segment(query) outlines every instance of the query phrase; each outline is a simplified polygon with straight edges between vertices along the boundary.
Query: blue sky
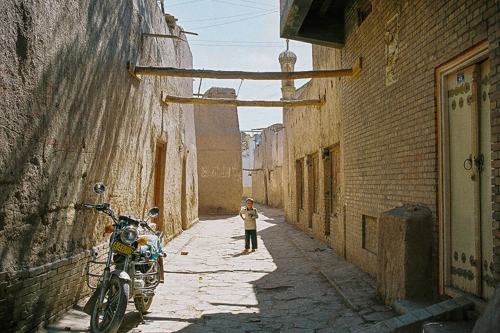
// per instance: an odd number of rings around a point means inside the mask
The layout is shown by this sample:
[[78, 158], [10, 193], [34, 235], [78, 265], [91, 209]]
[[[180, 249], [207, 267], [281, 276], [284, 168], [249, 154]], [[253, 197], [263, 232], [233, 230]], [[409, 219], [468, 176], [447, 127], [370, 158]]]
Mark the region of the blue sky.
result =
[[[279, 54], [286, 49], [286, 41], [279, 37], [279, 0], [268, 1], [264, 0], [164, 0], [166, 12], [173, 15], [178, 19], [177, 23], [187, 31], [196, 32], [199, 36], [188, 36], [194, 60], [194, 68], [221, 70], [268, 71], [280, 71], [278, 59]], [[240, 80], [223, 80], [203, 79], [201, 87], [201, 94], [213, 86], [234, 88], [237, 92], [241, 84], [238, 98], [244, 100], [279, 100], [281, 96], [281, 81], [257, 81], [245, 80], [242, 84]], [[282, 108], [257, 108], [243, 107], [238, 110], [241, 131], [257, 128], [263, 128], [278, 122], [282, 122]], [[290, 49], [296, 53], [298, 58], [295, 70], [308, 70], [312, 68], [310, 44], [290, 41]], [[199, 89], [200, 79], [195, 79], [194, 86], [195, 94]], [[297, 80], [294, 86], [299, 87], [308, 80]]]

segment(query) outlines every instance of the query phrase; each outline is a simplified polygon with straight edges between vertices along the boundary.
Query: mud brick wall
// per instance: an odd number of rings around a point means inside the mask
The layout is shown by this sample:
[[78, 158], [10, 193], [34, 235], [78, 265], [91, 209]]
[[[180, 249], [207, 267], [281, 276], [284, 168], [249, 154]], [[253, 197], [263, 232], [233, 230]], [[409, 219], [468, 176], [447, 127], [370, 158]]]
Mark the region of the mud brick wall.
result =
[[[237, 108], [232, 106], [202, 105], [194, 105], [194, 113], [198, 161], [199, 197], [199, 214], [233, 214], [238, 213], [241, 207], [241, 201], [243, 190], [241, 134], [239, 127]], [[212, 87], [203, 94], [205, 98], [217, 98], [236, 99], [236, 93], [233, 88], [226, 88]]]
[[157, 179], [156, 147], [161, 144], [164, 148], [163, 163], [166, 169], [157, 185], [165, 195], [159, 203], [162, 222], [159, 226], [168, 241], [197, 219], [197, 169], [193, 106], [165, 105], [160, 100], [161, 92], [186, 96], [192, 93], [192, 79], [144, 77], [140, 83], [125, 70], [128, 59], [142, 65], [192, 68], [192, 57], [188, 43], [171, 39], [140, 38], [143, 32], [180, 35], [181, 28], [166, 20], [155, 0], [135, 0], [118, 3], [98, 0], [62, 1], [5, 0], [0, 3], [0, 265], [1, 282], [0, 313], [3, 317], [1, 330], [20, 332], [33, 330], [73, 304], [88, 292], [81, 275], [90, 249], [108, 241], [102, 231], [110, 219], [80, 206], [84, 202], [99, 203], [100, 199], [92, 191], [93, 184], [99, 181], [105, 182], [107, 199], [117, 214], [144, 216], [155, 203], [155, 187]]
[[[296, 99], [317, 99], [326, 98], [325, 104], [320, 107], [313, 106], [289, 108], [285, 114], [283, 123], [284, 128], [283, 187], [285, 218], [287, 222], [295, 224], [301, 229], [334, 248], [343, 248], [343, 237], [338, 233], [332, 233], [332, 237], [325, 235], [325, 219], [330, 219], [330, 214], [326, 214], [326, 204], [325, 196], [327, 191], [324, 180], [326, 160], [322, 157], [326, 149], [335, 145], [342, 145], [342, 81], [338, 78], [327, 78], [323, 79], [313, 79], [296, 90]], [[317, 70], [338, 69], [342, 68], [340, 50], [321, 46], [313, 45], [312, 49], [313, 69]], [[312, 228], [309, 228], [309, 201], [312, 195], [310, 183], [312, 179], [307, 161], [312, 154], [319, 154], [319, 212], [313, 215], [313, 221]], [[304, 179], [304, 186], [303, 209], [297, 206], [298, 199], [297, 182], [301, 179], [297, 173], [297, 160], [303, 160], [302, 172]], [[340, 220], [335, 218], [332, 225], [333, 231], [337, 227], [335, 222]], [[341, 253], [340, 249], [337, 253]]]
[[[402, 204], [413, 204], [425, 206], [432, 211], [434, 218], [434, 273], [437, 289], [438, 263], [438, 151], [435, 74], [437, 68], [485, 41], [489, 41], [491, 119], [492, 129], [494, 180], [494, 191], [495, 279], [500, 280], [500, 232], [499, 228], [500, 212], [500, 135], [500, 94], [499, 1], [436, 1], [432, 0], [406, 1], [372, 1], [373, 9], [365, 21], [359, 24], [357, 11], [365, 2], [356, 0], [348, 3], [345, 14], [346, 30], [346, 42], [342, 52], [342, 67], [350, 67], [359, 56], [363, 59], [363, 71], [351, 82], [343, 79], [343, 146], [347, 227], [347, 258], [374, 275], [377, 271], [375, 255], [363, 248], [363, 216], [378, 218], [381, 213]], [[392, 63], [387, 66], [387, 52], [393, 52]]]

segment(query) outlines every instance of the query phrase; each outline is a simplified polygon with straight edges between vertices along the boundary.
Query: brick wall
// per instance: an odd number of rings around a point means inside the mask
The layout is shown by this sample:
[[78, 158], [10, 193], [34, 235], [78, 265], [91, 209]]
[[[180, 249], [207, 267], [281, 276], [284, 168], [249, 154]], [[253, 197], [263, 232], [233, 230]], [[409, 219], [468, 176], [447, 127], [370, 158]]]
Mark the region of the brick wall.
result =
[[[91, 295], [92, 291], [86, 284], [86, 266], [88, 261], [92, 260], [92, 249], [84, 252], [27, 270], [4, 272], [0, 272], [0, 304], [3, 310], [0, 314], [0, 320], [2, 324], [2, 332], [27, 332], [39, 330], [46, 324], [55, 320], [60, 317], [80, 299]], [[94, 248], [99, 254], [99, 260], [106, 260], [109, 247], [106, 243]]]
[[[499, 1], [372, 1], [373, 11], [359, 26], [357, 10], [365, 1], [350, 1], [345, 11], [346, 27], [346, 43], [342, 51], [342, 67], [350, 67], [359, 56], [363, 58], [363, 71], [351, 82], [343, 80], [343, 151], [345, 170], [345, 193], [347, 208], [347, 258], [358, 264], [372, 274], [376, 274], [376, 261], [371, 253], [362, 248], [362, 215], [379, 217], [382, 212], [404, 203], [423, 205], [432, 210], [435, 219], [434, 228], [435, 240], [434, 244], [436, 288], [438, 272], [438, 149], [435, 75], [438, 67], [454, 59], [485, 40], [489, 41], [491, 86], [490, 94], [492, 123], [493, 163], [495, 170], [494, 191], [495, 263], [500, 264], [499, 238], [500, 200], [499, 191], [499, 136], [500, 95], [498, 87], [500, 52], [499, 43]], [[394, 66], [387, 66], [387, 53], [394, 51]], [[495, 278], [499, 279], [500, 268], [497, 264]], [[391, 38], [397, 38], [397, 43], [391, 42]]]

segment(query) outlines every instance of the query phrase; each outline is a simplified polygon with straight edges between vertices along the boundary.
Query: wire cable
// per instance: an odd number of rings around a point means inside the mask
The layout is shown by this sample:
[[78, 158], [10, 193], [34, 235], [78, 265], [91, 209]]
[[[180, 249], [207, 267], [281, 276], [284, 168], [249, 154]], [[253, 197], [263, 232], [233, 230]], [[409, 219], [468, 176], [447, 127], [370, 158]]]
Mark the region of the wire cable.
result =
[[259, 17], [268, 16], [266, 15], [274, 14], [274, 12], [270, 13], [264, 14], [254, 16], [249, 18], [237, 20], [232, 21], [224, 23], [217, 24], [208, 26], [198, 27], [190, 29], [189, 30], [205, 29], [206, 28], [216, 27], [218, 26], [230, 24], [232, 23], [244, 21], [252, 19]]

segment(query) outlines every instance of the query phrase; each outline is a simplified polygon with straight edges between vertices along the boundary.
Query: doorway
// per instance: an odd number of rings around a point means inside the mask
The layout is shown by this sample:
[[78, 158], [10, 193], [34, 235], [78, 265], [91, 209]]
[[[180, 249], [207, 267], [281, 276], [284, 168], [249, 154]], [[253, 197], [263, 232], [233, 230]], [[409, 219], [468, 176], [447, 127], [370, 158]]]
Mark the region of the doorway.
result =
[[188, 229], [187, 207], [187, 166], [186, 157], [184, 157], [182, 161], [182, 174], [181, 195], [181, 221], [183, 231]]
[[340, 167], [340, 145], [335, 146], [327, 149], [325, 152], [324, 184], [325, 192], [324, 196], [325, 218], [325, 235], [330, 235], [333, 225], [333, 230], [338, 231], [341, 213], [340, 206], [341, 208], [341, 196]]
[[491, 298], [494, 290], [492, 272], [493, 253], [492, 218], [492, 192], [490, 103], [489, 98], [489, 66], [487, 47], [438, 70], [440, 99], [440, 196], [441, 288], [444, 293], [452, 295], [463, 292], [487, 299]]
[[157, 218], [157, 229], [166, 232], [163, 218], [164, 188], [165, 162], [165, 143], [157, 142], [156, 146], [155, 161], [154, 165], [155, 169], [154, 176], [155, 174], [154, 183], [154, 205], [159, 208], [159, 215]]

